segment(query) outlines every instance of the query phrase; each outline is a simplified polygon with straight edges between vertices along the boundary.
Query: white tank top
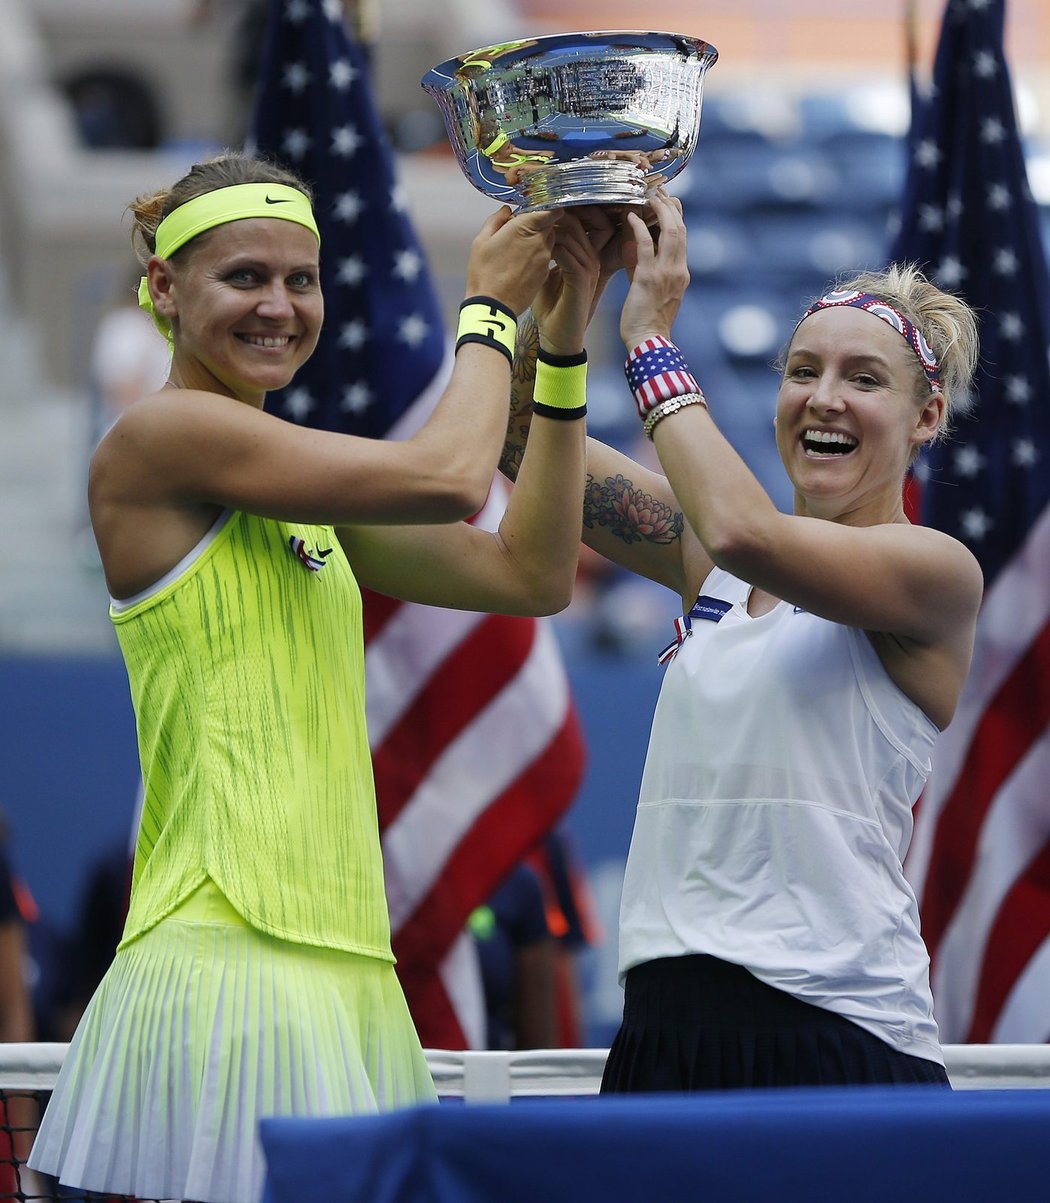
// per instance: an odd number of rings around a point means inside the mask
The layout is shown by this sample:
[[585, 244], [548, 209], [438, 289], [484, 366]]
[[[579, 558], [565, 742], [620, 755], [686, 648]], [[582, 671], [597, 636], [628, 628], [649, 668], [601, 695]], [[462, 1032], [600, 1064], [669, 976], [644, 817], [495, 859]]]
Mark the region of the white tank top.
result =
[[704, 952], [745, 967], [765, 983], [850, 1019], [902, 1051], [943, 1063], [932, 1009], [928, 956], [921, 938], [916, 900], [901, 868], [912, 832], [912, 809], [930, 772], [937, 727], [890, 679], [864, 632], [813, 616], [784, 602], [756, 619], [746, 613], [749, 585], [716, 568], [705, 581], [691, 618], [691, 631], [666, 669], [652, 728], [622, 895], [619, 961], [621, 978], [633, 965], [659, 958]]

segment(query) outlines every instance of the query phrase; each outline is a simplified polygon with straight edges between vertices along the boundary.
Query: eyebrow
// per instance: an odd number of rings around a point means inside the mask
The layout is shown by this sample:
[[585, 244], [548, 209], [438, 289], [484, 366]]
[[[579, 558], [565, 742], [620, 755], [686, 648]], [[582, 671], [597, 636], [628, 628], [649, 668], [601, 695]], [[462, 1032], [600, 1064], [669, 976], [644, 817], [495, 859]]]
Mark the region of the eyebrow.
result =
[[[845, 366], [863, 365], [865, 364], [879, 366], [887, 370], [892, 369], [892, 364], [885, 356], [877, 352], [866, 351], [862, 352], [847, 353], [844, 358]], [[786, 358], [786, 363], [790, 363], [798, 356], [821, 361], [822, 356], [817, 352], [803, 345], [796, 345], [792, 346]]]
[[[269, 271], [274, 270], [273, 265], [247, 251], [245, 254], [235, 253], [217, 265], [218, 269], [223, 272], [238, 269], [248, 268], [263, 271]], [[279, 268], [280, 274], [290, 274], [306, 271], [316, 273], [319, 269], [319, 259], [291, 265], [286, 268]]]

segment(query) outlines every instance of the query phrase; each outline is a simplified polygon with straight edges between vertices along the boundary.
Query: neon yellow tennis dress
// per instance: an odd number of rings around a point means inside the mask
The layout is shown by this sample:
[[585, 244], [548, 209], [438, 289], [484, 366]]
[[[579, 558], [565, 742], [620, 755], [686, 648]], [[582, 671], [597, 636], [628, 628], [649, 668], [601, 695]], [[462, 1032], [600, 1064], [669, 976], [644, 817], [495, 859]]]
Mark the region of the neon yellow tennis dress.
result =
[[220, 1203], [254, 1203], [262, 1191], [263, 1167], [255, 1130], [259, 1116], [278, 1114], [347, 1114], [434, 1099], [433, 1085], [393, 970], [371, 766], [365, 726], [361, 593], [332, 529], [227, 512], [195, 550], [144, 595], [114, 606], [112, 614], [132, 685], [145, 790], [128, 919], [116, 959], [80, 1023], [29, 1163], [83, 1189]]

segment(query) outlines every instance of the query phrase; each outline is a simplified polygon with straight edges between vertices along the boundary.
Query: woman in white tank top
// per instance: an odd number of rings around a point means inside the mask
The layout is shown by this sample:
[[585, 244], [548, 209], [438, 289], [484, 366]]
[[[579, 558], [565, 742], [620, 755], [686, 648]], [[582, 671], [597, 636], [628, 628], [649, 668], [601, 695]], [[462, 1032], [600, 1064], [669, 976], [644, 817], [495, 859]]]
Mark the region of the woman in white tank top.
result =
[[[631, 282], [621, 316], [627, 379], [662, 473], [590, 438], [584, 508], [584, 542], [614, 562], [675, 591], [683, 605], [653, 723], [621, 905], [620, 970], [625, 989], [625, 1017], [611, 1053], [602, 1089], [644, 1091], [825, 1083], [946, 1082], [916, 904], [901, 867], [911, 833], [911, 810], [928, 775], [935, 738], [952, 717], [969, 665], [983, 582], [977, 560], [959, 541], [913, 524], [905, 514], [902, 483], [918, 452], [948, 429], [953, 402], [966, 392], [977, 358], [976, 322], [968, 306], [905, 266], [842, 281], [803, 314], [785, 351], [776, 414], [777, 447], [794, 489], [794, 513], [781, 513], [718, 427], [718, 414], [733, 398], [706, 399], [670, 334], [688, 278], [685, 228], [679, 201], [658, 193], [651, 202], [658, 236], [633, 212], [603, 258], [606, 277], [624, 263]], [[518, 360], [515, 430], [528, 430], [529, 362]], [[522, 447], [508, 441], [502, 466], [512, 477]]]

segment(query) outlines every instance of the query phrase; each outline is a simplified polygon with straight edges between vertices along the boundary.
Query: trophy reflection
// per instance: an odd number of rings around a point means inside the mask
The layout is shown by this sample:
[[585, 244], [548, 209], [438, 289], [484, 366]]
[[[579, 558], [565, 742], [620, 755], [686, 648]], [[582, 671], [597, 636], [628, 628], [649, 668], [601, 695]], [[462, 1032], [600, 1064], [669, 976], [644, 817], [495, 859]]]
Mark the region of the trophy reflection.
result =
[[423, 77], [422, 86], [437, 102], [460, 167], [476, 189], [526, 211], [575, 204], [641, 204], [650, 189], [671, 179], [685, 166], [696, 147], [699, 131], [703, 79], [718, 52], [706, 42], [682, 35], [633, 31], [601, 31], [554, 35], [481, 48], [436, 66]]

